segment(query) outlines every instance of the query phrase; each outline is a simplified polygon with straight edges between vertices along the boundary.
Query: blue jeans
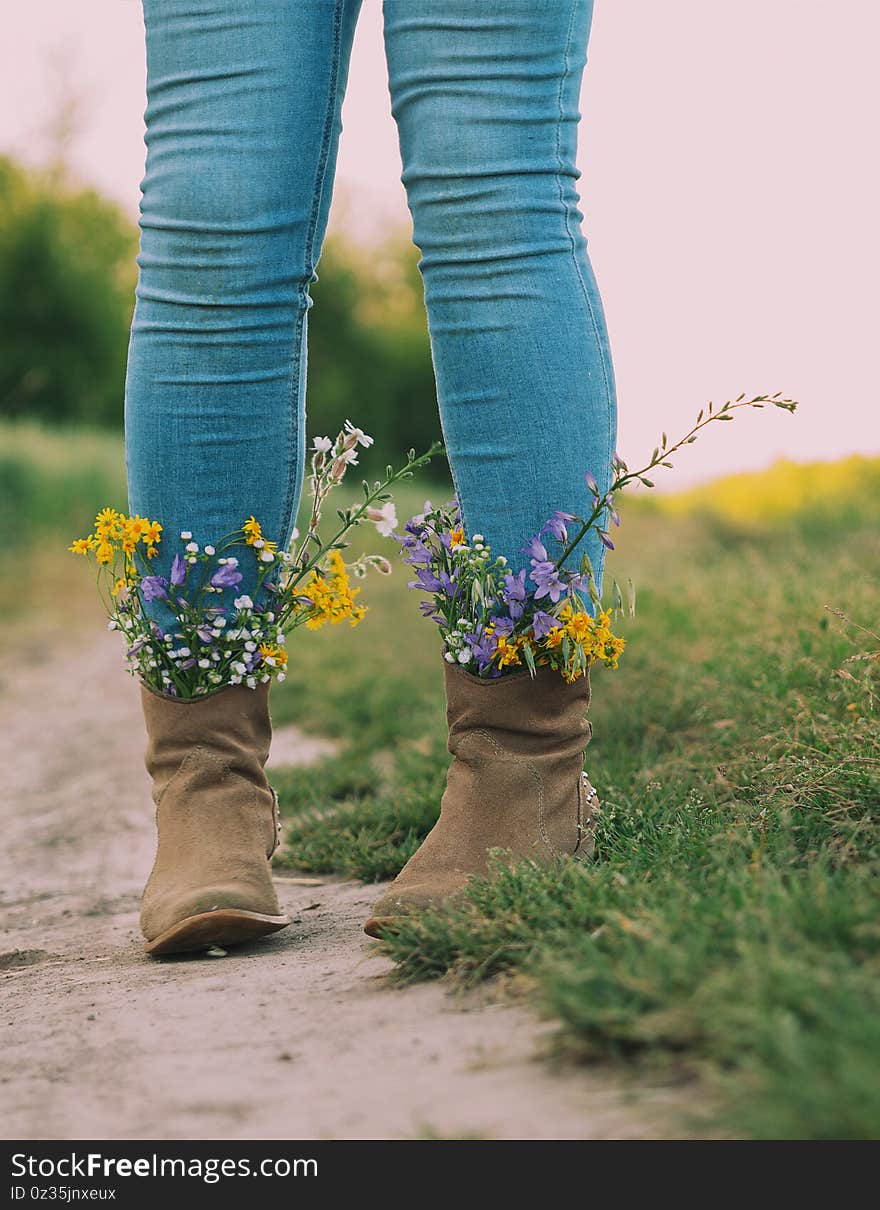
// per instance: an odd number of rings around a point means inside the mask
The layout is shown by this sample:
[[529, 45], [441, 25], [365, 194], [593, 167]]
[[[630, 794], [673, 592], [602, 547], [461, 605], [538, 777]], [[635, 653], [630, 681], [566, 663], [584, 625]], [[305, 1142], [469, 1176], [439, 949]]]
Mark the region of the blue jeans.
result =
[[[307, 316], [330, 205], [349, 57], [361, 0], [143, 0], [148, 60], [147, 165], [143, 188], [140, 269], [126, 383], [126, 423], [130, 508], [164, 523], [168, 540], [155, 569], [166, 573], [179, 531], [190, 529], [196, 542], [212, 542], [255, 513], [268, 536], [285, 541], [291, 531], [303, 479]], [[615, 441], [615, 388], [605, 322], [581, 227], [575, 167], [579, 91], [591, 22], [592, 0], [384, 0], [384, 23], [390, 87], [421, 269], [443, 432], [467, 532], [478, 532], [517, 568], [528, 563], [520, 548], [555, 508], [582, 514], [592, 506], [584, 472], [607, 484]], [[586, 548], [600, 574], [603, 549], [591, 538]]]

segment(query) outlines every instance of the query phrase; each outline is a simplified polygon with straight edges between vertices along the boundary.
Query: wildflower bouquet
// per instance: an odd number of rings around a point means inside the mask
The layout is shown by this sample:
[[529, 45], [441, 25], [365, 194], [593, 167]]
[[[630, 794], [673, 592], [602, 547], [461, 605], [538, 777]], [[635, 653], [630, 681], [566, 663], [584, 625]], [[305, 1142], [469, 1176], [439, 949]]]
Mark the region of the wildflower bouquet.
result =
[[[300, 625], [312, 630], [344, 621], [357, 626], [366, 611], [350, 578], [363, 578], [371, 567], [386, 575], [392, 564], [380, 554], [366, 554], [347, 564], [343, 555], [350, 532], [364, 522], [372, 522], [381, 536], [391, 536], [398, 521], [389, 488], [426, 464], [441, 446], [436, 445], [418, 458], [412, 450], [399, 471], [388, 466], [384, 480], [363, 485], [363, 501], [337, 512], [338, 526], [328, 541], [321, 538], [319, 528], [328, 495], [358, 461], [359, 448], [372, 445], [372, 438], [349, 422], [334, 440], [320, 436], [313, 441], [309, 482], [312, 504], [305, 536], [294, 530], [292, 550], [280, 550], [276, 541], [266, 536], [258, 519], [251, 515], [240, 528], [203, 547], [185, 530], [167, 576], [153, 573], [152, 566], [164, 536], [161, 523], [104, 508], [97, 516], [93, 533], [72, 543], [69, 550], [96, 562], [98, 587], [109, 614], [108, 626], [125, 637], [128, 670], [158, 692], [189, 699], [240, 683], [254, 689], [258, 683], [284, 679], [287, 662], [286, 636]], [[240, 592], [246, 560], [255, 585], [251, 594]]]
[[[556, 510], [522, 549], [529, 566], [512, 572], [504, 555], [495, 556], [481, 534], [466, 538], [457, 501], [435, 509], [427, 501], [424, 513], [410, 520], [399, 537], [404, 561], [414, 567], [416, 578], [408, 585], [428, 595], [420, 604], [421, 612], [439, 625], [444, 647], [444, 659], [481, 678], [495, 678], [524, 667], [534, 676], [538, 667], [547, 666], [559, 672], [568, 683], [579, 679], [594, 662], [616, 669], [626, 641], [612, 632], [612, 619], [623, 613], [623, 595], [615, 580], [611, 609], [603, 609], [593, 566], [584, 552], [573, 566], [572, 559], [587, 533], [595, 532], [605, 549], [615, 549], [607, 526], [621, 524], [614, 502], [619, 491], [636, 482], [653, 488], [649, 475], [657, 466], [671, 467], [670, 455], [695, 441], [700, 431], [714, 421], [730, 420], [735, 409], [771, 406], [793, 412], [798, 404], [777, 394], [729, 400], [716, 410], [711, 402], [686, 435], [670, 446], [665, 433], [647, 465], [632, 472], [616, 454], [612, 461], [613, 478], [608, 492], [602, 492], [591, 473], [585, 475], [594, 506], [587, 518]], [[629, 582], [629, 615], [635, 612], [635, 591]]]

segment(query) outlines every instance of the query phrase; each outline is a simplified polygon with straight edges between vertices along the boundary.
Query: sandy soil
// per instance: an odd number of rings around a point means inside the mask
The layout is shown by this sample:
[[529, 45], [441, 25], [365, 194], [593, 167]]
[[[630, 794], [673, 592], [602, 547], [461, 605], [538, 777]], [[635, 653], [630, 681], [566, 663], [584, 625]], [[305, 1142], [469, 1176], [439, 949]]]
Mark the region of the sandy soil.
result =
[[[279, 876], [279, 896], [296, 923], [276, 937], [221, 958], [200, 957], [155, 961], [144, 955], [137, 927], [138, 898], [153, 857], [153, 814], [144, 770], [136, 685], [120, 671], [115, 635], [50, 658], [36, 645], [25, 667], [7, 668], [0, 684], [0, 827], [0, 1136], [8, 1138], [163, 1138], [168, 1139], [485, 1137], [490, 1138], [669, 1138], [671, 1110], [682, 1094], [657, 1089], [636, 1099], [610, 1073], [557, 1072], [534, 1058], [546, 1028], [523, 1009], [449, 994], [440, 984], [397, 990], [383, 978], [390, 966], [359, 929], [377, 889], [331, 879], [309, 887]], [[315, 759], [323, 744], [285, 729], [274, 750], [276, 762]]]

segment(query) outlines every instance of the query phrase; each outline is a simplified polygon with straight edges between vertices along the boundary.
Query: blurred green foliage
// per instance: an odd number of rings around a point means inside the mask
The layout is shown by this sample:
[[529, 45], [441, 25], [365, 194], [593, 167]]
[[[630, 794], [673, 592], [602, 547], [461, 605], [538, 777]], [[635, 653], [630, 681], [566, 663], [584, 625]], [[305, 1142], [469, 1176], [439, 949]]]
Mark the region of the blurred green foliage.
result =
[[[31, 171], [0, 157], [0, 417], [117, 428], [122, 426], [126, 353], [136, 280], [137, 226], [117, 205], [69, 181], [62, 168]], [[394, 231], [383, 244], [365, 250], [337, 233], [326, 241], [309, 316], [309, 433], [336, 433], [348, 416], [376, 438], [374, 458], [363, 459], [368, 474], [412, 446], [423, 449], [439, 436], [433, 375], [416, 251], [405, 232]]]
[[120, 426], [127, 341], [136, 271], [137, 230], [120, 209], [91, 190], [69, 185], [61, 170], [27, 171], [7, 158], [0, 158], [0, 416]]

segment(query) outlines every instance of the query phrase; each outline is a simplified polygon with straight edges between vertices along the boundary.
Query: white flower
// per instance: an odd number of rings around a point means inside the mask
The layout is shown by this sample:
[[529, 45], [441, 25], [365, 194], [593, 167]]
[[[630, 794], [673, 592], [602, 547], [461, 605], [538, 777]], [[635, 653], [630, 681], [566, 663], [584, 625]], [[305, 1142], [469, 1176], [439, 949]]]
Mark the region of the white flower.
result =
[[198, 662], [198, 668], [206, 669], [210, 667], [210, 659], [200, 659]]
[[117, 623], [114, 619], [111, 619], [107, 625], [108, 630], [112, 631], [118, 628]]
[[236, 610], [244, 610], [253, 608], [253, 602], [249, 595], [245, 594], [236, 598], [233, 603]]
[[298, 540], [300, 535], [300, 531], [299, 531], [298, 527], [294, 527], [292, 533], [291, 537], [293, 541]]
[[282, 682], [287, 678], [284, 672], [278, 673], [276, 678], [278, 682]]
[[345, 464], [354, 466], [358, 464], [357, 451], [355, 447], [347, 450], [343, 450], [339, 457], [340, 460]]
[[463, 649], [458, 654], [457, 659], [460, 664], [465, 664], [471, 661], [471, 652], [467, 649]]
[[333, 443], [329, 437], [324, 436], [322, 437], [315, 437], [313, 441], [313, 450], [318, 453], [326, 453], [331, 450]]
[[262, 550], [260, 556], [260, 561], [270, 563], [274, 561], [274, 555], [271, 551], [267, 550]]
[[229, 683], [234, 685], [241, 684], [243, 679], [241, 675], [237, 675], [235, 676], [231, 676]]
[[367, 435], [359, 428], [355, 426], [347, 419], [345, 422], [345, 430], [349, 435], [354, 437], [357, 443], [366, 448], [370, 447], [374, 441], [372, 437]]
[[246, 683], [250, 689], [255, 689], [256, 685], [256, 678], [252, 676], [248, 676], [246, 679]]
[[238, 561], [237, 557], [228, 557], [225, 561], [227, 565], [234, 567], [238, 567]]
[[180, 535], [181, 540], [188, 541], [192, 539], [192, 535], [191, 531], [182, 531]]
[[245, 643], [245, 650], [249, 652], [254, 652], [256, 649], [256, 645], [253, 641], [249, 641]]
[[482, 544], [484, 541], [484, 536], [478, 533], [473, 535], [473, 540], [474, 544]]
[[384, 537], [391, 537], [398, 524], [398, 520], [394, 501], [386, 501], [381, 508], [371, 507], [367, 509], [367, 518], [375, 524], [380, 535]]
[[192, 541], [187, 544], [185, 550], [190, 553], [198, 553], [199, 549], [198, 543]]
[[496, 562], [501, 566], [506, 566], [508, 562], [507, 557], [503, 556], [498, 556]]
[[227, 619], [222, 615], [216, 617], [213, 622], [213, 626], [221, 628], [227, 624]]
[[237, 661], [232, 664], [233, 671], [241, 677], [245, 675], [248, 669], [243, 661]]
[[448, 651], [444, 653], [444, 658], [447, 662], [451, 663], [455, 663], [456, 659], [455, 655], [451, 652]]
[[182, 646], [174, 654], [178, 657], [183, 658], [188, 657], [192, 654], [190, 650], [187, 646]]
[[204, 553], [212, 557], [215, 553], [215, 547], [209, 544], [204, 547]]
[[252, 545], [256, 548], [262, 548], [265, 544], [265, 540], [262, 538], [258, 538], [253, 541]]

